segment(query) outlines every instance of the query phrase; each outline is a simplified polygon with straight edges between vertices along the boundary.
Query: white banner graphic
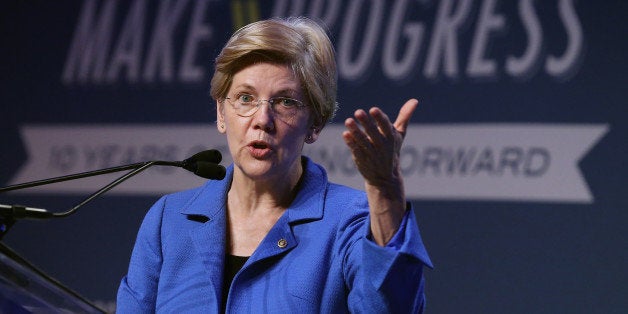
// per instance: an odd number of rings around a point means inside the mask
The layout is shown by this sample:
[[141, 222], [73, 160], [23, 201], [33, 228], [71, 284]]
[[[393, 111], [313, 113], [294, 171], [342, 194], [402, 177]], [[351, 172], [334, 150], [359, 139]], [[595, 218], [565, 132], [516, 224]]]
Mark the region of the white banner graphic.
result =
[[[530, 201], [592, 203], [594, 199], [578, 166], [579, 162], [608, 131], [608, 125], [566, 124], [466, 124], [422, 125], [414, 124], [409, 127], [401, 154], [401, 161], [407, 197], [411, 199]], [[31, 125], [21, 128], [28, 154], [28, 160], [12, 180], [13, 184], [150, 160], [182, 160], [204, 149], [213, 148], [223, 152], [223, 166], [231, 163], [225, 139], [212, 125], [81, 125], [71, 126]], [[343, 125], [328, 125], [316, 143], [305, 147], [304, 154], [326, 167], [331, 181], [363, 189], [363, 182], [341, 137]], [[142, 194], [162, 194], [201, 185], [204, 180], [184, 170], [171, 167], [155, 166], [119, 185], [107, 193]], [[40, 193], [88, 194], [95, 191], [125, 173], [114, 174], [69, 181], [28, 189], [21, 192]]]
[[[410, 199], [533, 201], [592, 203], [594, 199], [578, 167], [578, 163], [609, 129], [607, 125], [541, 124], [449, 124], [445, 125], [410, 125], [401, 152], [401, 165], [405, 183], [406, 196]], [[341, 138], [343, 127], [338, 126], [323, 130], [327, 134], [305, 153], [326, 167], [330, 180], [356, 187], [362, 187], [363, 183]]]

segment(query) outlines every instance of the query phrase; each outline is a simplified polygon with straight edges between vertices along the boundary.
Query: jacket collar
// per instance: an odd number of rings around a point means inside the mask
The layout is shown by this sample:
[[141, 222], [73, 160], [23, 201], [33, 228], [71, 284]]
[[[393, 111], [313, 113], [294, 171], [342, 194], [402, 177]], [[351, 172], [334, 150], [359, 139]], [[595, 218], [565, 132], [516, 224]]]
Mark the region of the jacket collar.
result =
[[[214, 289], [215, 296], [217, 300], [221, 299], [226, 237], [226, 202], [227, 194], [233, 178], [233, 164], [227, 168], [226, 177], [222, 180], [210, 180], [196, 192], [187, 204], [179, 211], [190, 218], [205, 222], [189, 230], [190, 237], [204, 264]], [[247, 269], [259, 261], [286, 253], [298, 245], [296, 238], [291, 227], [293, 223], [317, 220], [323, 218], [324, 201], [327, 185], [327, 176], [325, 170], [306, 157], [302, 157], [305, 165], [305, 171], [296, 197], [288, 209], [271, 230], [244, 266], [239, 276], [247, 276]], [[234, 277], [234, 282], [239, 279]], [[197, 219], [201, 217], [206, 219]]]
[[[302, 160], [305, 166], [305, 170], [300, 185], [299, 190], [295, 198], [286, 213], [287, 219], [290, 224], [301, 221], [316, 220], [323, 218], [324, 200], [327, 184], [327, 175], [324, 169], [310, 160], [309, 158], [304, 156]], [[234, 165], [232, 164], [227, 169], [224, 180], [208, 180], [206, 184], [199, 190], [181, 210], [181, 213], [186, 215], [203, 216], [211, 220], [216, 219], [218, 215], [224, 216], [225, 206], [227, 198], [227, 193], [230, 187], [233, 177]]]

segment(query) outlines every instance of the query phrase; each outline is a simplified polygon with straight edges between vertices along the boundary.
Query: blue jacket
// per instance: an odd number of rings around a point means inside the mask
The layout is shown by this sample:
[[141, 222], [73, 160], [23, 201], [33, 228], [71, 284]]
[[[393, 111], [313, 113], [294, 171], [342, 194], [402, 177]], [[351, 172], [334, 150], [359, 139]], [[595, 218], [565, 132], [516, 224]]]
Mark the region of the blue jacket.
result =
[[[364, 192], [328, 182], [326, 173], [323, 168], [304, 157], [306, 165], [300, 189], [291, 205], [273, 227], [233, 280], [227, 303], [227, 313], [421, 313], [424, 305], [423, 265], [432, 265], [423, 245], [411, 205], [399, 231], [387, 247], [380, 247], [370, 240], [370, 233], [367, 198]], [[128, 274], [123, 278], [118, 292], [117, 313], [144, 313], [149, 312], [172, 313], [220, 313], [224, 262], [226, 234], [226, 197], [233, 174], [233, 165], [227, 169], [227, 176], [221, 181], [208, 181], [204, 186], [162, 197], [148, 212], [139, 231], [131, 259]]]

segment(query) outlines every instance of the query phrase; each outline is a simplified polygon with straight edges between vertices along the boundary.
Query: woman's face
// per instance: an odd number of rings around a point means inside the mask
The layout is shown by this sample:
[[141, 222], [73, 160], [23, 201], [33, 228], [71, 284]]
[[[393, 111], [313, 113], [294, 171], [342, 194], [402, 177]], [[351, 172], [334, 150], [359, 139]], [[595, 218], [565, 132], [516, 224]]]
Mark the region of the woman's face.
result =
[[219, 131], [226, 134], [230, 152], [233, 158], [236, 170], [253, 179], [265, 180], [283, 178], [292, 173], [299, 173], [301, 152], [305, 141], [314, 142], [318, 134], [318, 130], [312, 126], [311, 110], [309, 106], [299, 108], [293, 116], [289, 118], [282, 116], [273, 110], [268, 101], [262, 101], [257, 111], [250, 116], [242, 116], [237, 114], [231, 102], [243, 95], [252, 96], [252, 98], [266, 100], [278, 97], [289, 97], [305, 103], [300, 83], [288, 66], [269, 63], [255, 63], [241, 70], [234, 75], [231, 86], [227, 95], [230, 99], [217, 103], [218, 127]]

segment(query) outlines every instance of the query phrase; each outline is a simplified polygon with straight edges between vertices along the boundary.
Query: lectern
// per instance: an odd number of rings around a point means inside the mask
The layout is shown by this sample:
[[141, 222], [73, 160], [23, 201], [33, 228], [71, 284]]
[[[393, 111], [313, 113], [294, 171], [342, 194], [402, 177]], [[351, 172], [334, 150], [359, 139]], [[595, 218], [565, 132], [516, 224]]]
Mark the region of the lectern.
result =
[[60, 283], [39, 270], [0, 241], [0, 313], [13, 313], [17, 314], [26, 313], [106, 313], [104, 311]]

